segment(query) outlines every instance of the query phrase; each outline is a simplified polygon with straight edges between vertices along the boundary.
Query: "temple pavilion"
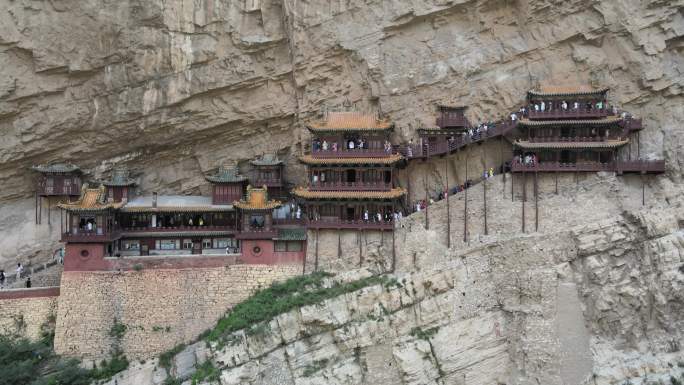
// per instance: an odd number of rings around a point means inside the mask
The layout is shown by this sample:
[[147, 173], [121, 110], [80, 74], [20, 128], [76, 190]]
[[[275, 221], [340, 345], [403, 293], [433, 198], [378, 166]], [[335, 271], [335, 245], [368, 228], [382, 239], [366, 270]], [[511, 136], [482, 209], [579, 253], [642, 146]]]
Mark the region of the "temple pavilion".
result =
[[300, 157], [300, 161], [308, 166], [307, 177], [307, 186], [296, 188], [292, 193], [304, 206], [309, 228], [340, 229], [350, 228], [393, 229], [393, 213], [400, 205], [406, 191], [395, 186], [396, 165], [404, 159], [394, 151], [389, 139], [393, 126], [389, 121], [380, 119], [373, 115], [368, 115], [355, 112], [330, 112], [323, 121], [311, 123], [308, 128], [312, 136], [311, 153]]
[[[662, 172], [665, 165], [661, 162], [650, 162], [636, 159], [639, 155], [638, 133], [642, 128], [641, 120], [635, 119], [626, 114], [608, 106], [607, 101], [608, 88], [577, 87], [544, 87], [528, 92], [526, 107], [517, 124], [519, 136], [513, 143], [515, 147], [515, 158], [512, 164], [512, 172], [539, 171], [557, 171], [589, 172], [598, 171], [635, 172]], [[636, 136], [636, 155], [631, 143]]]
[[104, 180], [100, 183], [106, 188], [107, 200], [113, 202], [127, 202], [132, 195], [132, 190], [136, 184], [135, 180], [131, 178], [128, 169], [124, 167], [118, 167], [112, 171], [111, 179]]
[[[35, 198], [36, 223], [41, 223], [43, 198], [47, 199], [49, 215], [50, 208], [50, 198], [55, 197], [69, 198], [70, 197], [77, 197], [81, 192], [82, 183], [81, 178], [82, 173], [79, 167], [70, 163], [51, 163], [33, 166], [32, 169], [40, 174], [36, 179]], [[50, 216], [48, 215], [48, 224], [50, 221]]]

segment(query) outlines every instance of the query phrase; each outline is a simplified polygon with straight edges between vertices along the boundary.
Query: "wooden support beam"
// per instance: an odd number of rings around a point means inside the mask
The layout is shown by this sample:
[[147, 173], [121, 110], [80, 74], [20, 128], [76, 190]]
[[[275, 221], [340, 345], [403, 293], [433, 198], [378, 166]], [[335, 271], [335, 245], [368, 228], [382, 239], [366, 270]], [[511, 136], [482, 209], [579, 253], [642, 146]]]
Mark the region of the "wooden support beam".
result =
[[467, 227], [468, 223], [467, 212], [468, 190], [469, 190], [468, 181], [468, 155], [466, 152], [465, 159], [465, 181], [464, 185], [465, 189], [464, 193], [464, 229], [463, 240], [465, 244], [467, 241]]
[[38, 224], [38, 193], [36, 190], [35, 195], [34, 205], [35, 217], [35, 223]]
[[341, 258], [342, 253], [341, 244], [341, 233], [342, 232], [338, 231], [338, 244], [337, 255], [338, 259]]
[[446, 205], [447, 227], [447, 246], [449, 249], [451, 245], [450, 226], [450, 216], [449, 193], [449, 160], [447, 155], [445, 158], [445, 175], [446, 197]]
[[511, 172], [511, 200], [513, 203], [514, 199], [514, 174], [515, 173]]
[[503, 159], [503, 135], [501, 135], [500, 138], [500, 159], [501, 171], [503, 175], [503, 183], [502, 194], [505, 199], [506, 183], [506, 174], [505, 165]]
[[425, 229], [428, 230], [429, 228], [429, 198], [428, 193], [427, 178], [425, 174], [424, 175], [424, 180], [425, 200], [426, 205], [425, 208]]
[[363, 230], [359, 229], [358, 235], [359, 251], [359, 267], [361, 267], [363, 263], [362, 241], [362, 239]]
[[393, 272], [395, 271], [396, 263], [396, 256], [395, 237], [395, 231], [392, 231], [392, 259], [391, 272]]
[[560, 172], [556, 171], [555, 174], [555, 194], [558, 195], [558, 173]]
[[47, 207], [48, 224], [50, 227], [51, 223], [51, 202], [49, 196], [47, 199], [48, 206]]
[[644, 172], [642, 172], [640, 176], [641, 177], [642, 187], [642, 206], [646, 205], [645, 204], [645, 185], [644, 176]]
[[317, 228], [316, 233], [315, 253], [314, 270], [314, 271], [318, 271], [318, 266], [319, 248], [320, 228]]
[[538, 232], [539, 217], [538, 206], [538, 173], [539, 172], [535, 171], [534, 178], [534, 184], [535, 204], [535, 232]]
[[522, 232], [525, 233], [525, 212], [526, 192], [526, 174], [523, 170], [522, 176], [523, 174], [523, 189], [522, 210]]
[[484, 235], [488, 235], [487, 211], [487, 180], [486, 178], [483, 182], [483, 195], [484, 215]]
[[637, 157], [639, 160], [640, 156], [640, 134], [637, 130]]

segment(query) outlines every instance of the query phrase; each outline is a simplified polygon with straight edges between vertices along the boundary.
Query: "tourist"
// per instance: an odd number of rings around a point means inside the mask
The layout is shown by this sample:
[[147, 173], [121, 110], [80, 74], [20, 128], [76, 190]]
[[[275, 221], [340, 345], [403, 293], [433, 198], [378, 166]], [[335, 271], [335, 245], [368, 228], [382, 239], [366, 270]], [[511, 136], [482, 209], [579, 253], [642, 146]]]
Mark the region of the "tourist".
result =
[[364, 211], [364, 215], [363, 217], [365, 222], [368, 222], [369, 220], [369, 215], [368, 210], [366, 210]]
[[362, 138], [359, 138], [358, 147], [359, 149], [363, 149], [365, 144]]
[[333, 142], [331, 146], [333, 152], [337, 152], [338, 150], [338, 146], [337, 142]]
[[313, 148], [314, 152], [316, 152], [320, 150], [320, 141], [319, 139], [315, 139], [313, 142]]
[[381, 212], [377, 212], [376, 217], [378, 222], [382, 222], [382, 214]]
[[512, 121], [516, 121], [517, 119], [517, 115], [514, 113], [511, 114], [511, 119]]
[[489, 172], [489, 177], [493, 177], [494, 175], [494, 171], [493, 167], [490, 167]]
[[188, 225], [191, 226], [193, 226], [193, 221], [191, 217], [188, 221]]
[[25, 284], [26, 286], [26, 288], [31, 288], [32, 284], [31, 282], [31, 278], [29, 277], [28, 277]]
[[325, 140], [323, 140], [321, 147], [322, 147], [322, 151], [328, 151], [328, 142]]
[[411, 158], [412, 156], [413, 158], [413, 148], [412, 150], [413, 145], [413, 141], [411, 138], [407, 147], [407, 157]]
[[535, 112], [539, 112], [540, 111], [540, 107], [538, 103], [537, 105], [535, 102], [534, 106]]
[[546, 105], [544, 101], [541, 101], [540, 106], [540, 111], [544, 112], [545, 110]]
[[87, 221], [87, 231], [92, 231], [93, 229], [93, 223], [89, 221], [88, 223]]
[[296, 214], [296, 219], [300, 219], [301, 217], [301, 209], [298, 205], [297, 207]]
[[563, 110], [567, 110], [568, 109], [568, 105], [566, 101], [562, 101], [562, 102], [561, 106]]
[[573, 109], [576, 110], [580, 109], [579, 108], [579, 102], [575, 101], [573, 105]]
[[355, 141], [352, 139], [351, 138], [348, 142], [348, 149], [353, 150], [355, 147]]
[[19, 263], [17, 264], [16, 273], [16, 280], [19, 281], [21, 277], [21, 273], [22, 274], [24, 269], [21, 263]]

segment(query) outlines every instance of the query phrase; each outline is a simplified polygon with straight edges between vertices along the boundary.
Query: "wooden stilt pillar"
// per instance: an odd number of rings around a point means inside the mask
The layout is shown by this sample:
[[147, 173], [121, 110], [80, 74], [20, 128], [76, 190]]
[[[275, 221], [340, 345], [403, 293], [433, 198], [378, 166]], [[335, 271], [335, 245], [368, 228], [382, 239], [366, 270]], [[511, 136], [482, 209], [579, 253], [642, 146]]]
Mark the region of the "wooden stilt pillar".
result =
[[468, 233], [467, 229], [468, 223], [467, 211], [468, 193], [469, 188], [468, 183], [468, 157], [466, 152], [465, 161], [465, 181], [464, 185], [465, 189], [464, 194], [464, 227], [463, 242], [466, 243], [467, 241], [467, 233]]
[[338, 258], [341, 258], [342, 253], [341, 246], [341, 233], [342, 232], [338, 231], [338, 247], [337, 254]]
[[38, 224], [38, 194], [39, 193], [35, 192], [34, 211], [35, 209], [35, 223]]
[[535, 204], [535, 232], [538, 232], [539, 217], [538, 206], [538, 172], [535, 171], [534, 178], [534, 184]]
[[514, 199], [514, 174], [515, 173], [511, 172], [511, 200], [513, 203]]
[[447, 155], [445, 158], [445, 177], [446, 195], [445, 200], [446, 198], [446, 205], [447, 227], [447, 246], [449, 249], [451, 245], [450, 226], [450, 216], [449, 193], [449, 160]]
[[522, 210], [522, 232], [525, 233], [525, 212], [526, 192], [526, 174], [523, 170], [522, 176], [523, 174], [523, 189]]
[[42, 224], [42, 203], [43, 199], [42, 196], [39, 196], [38, 205], [38, 224]]
[[63, 215], [63, 211], [64, 210], [60, 209], [60, 237], [64, 234], [64, 230]]
[[320, 228], [317, 228], [316, 233], [315, 253], [314, 270], [314, 271], [318, 271], [318, 266], [319, 248]]
[[483, 193], [484, 223], [484, 234], [488, 236], [488, 232], [487, 211], [487, 182], [486, 178], [483, 182]]
[[51, 204], [49, 196], [47, 200], [48, 206], [47, 205], [48, 211], [47, 209], [48, 224], [50, 227], [51, 223]]
[[637, 139], [637, 159], [640, 159], [640, 135], [638, 131], [637, 130], [637, 135], [636, 133]]
[[361, 267], [363, 263], [362, 241], [362, 238], [363, 230], [360, 229], [358, 233], [359, 252], [359, 267]]
[[505, 198], [506, 184], [506, 174], [505, 165], [503, 159], [503, 134], [500, 138], [500, 159], [501, 171], [503, 175], [503, 183], [502, 194]]
[[424, 175], [424, 179], [425, 199], [425, 205], [426, 203], [425, 210], [425, 229], [428, 230], [429, 228], [429, 200], [428, 191], [427, 180], [426, 175]]
[[558, 195], [558, 171], [556, 171], [555, 174], [555, 194]]
[[392, 259], [391, 272], [393, 272], [395, 271], [396, 263], [396, 256], [395, 237], [395, 232], [393, 229], [392, 234]]
[[642, 206], [646, 205], [645, 204], [645, 188], [644, 173], [642, 172], [640, 176], [641, 176], [642, 188]]

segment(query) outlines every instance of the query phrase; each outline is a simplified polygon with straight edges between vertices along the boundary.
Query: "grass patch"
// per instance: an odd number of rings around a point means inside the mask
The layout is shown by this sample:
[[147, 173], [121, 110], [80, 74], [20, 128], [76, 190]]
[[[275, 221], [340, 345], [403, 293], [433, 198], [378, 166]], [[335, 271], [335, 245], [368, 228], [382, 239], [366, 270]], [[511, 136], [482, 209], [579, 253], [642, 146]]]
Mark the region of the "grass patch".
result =
[[117, 340], [121, 340], [125, 334], [128, 328], [126, 325], [122, 323], [117, 320], [115, 320], [110, 330], [110, 336], [116, 339]]
[[302, 375], [304, 377], [310, 377], [314, 374], [318, 372], [326, 366], [328, 362], [328, 359], [324, 359], [322, 360], [318, 360], [306, 366]]
[[259, 291], [245, 301], [235, 306], [232, 311], [218, 322], [216, 326], [206, 337], [206, 341], [217, 341], [224, 344], [228, 334], [242, 329], [246, 329], [254, 325], [268, 321], [281, 314], [296, 308], [319, 303], [327, 299], [333, 298], [372, 285], [386, 283], [387, 278], [383, 276], [374, 276], [347, 283], [340, 283], [330, 287], [323, 287], [324, 279], [333, 275], [325, 272], [316, 272], [311, 274], [295, 277], [281, 283], [274, 283], [268, 288]]
[[173, 358], [184, 349], [185, 349], [186, 345], [184, 344], [180, 344], [163, 353], [159, 355], [159, 366], [168, 370], [171, 366]]
[[211, 361], [206, 361], [195, 369], [197, 370], [193, 375], [191, 379], [191, 384], [196, 385], [202, 382], [215, 382], [219, 381], [220, 375], [220, 371], [213, 365]]
[[88, 385], [97, 380], [108, 380], [115, 374], [128, 367], [128, 361], [122, 354], [116, 355], [109, 361], [103, 361], [99, 368], [89, 370], [80, 367], [80, 362], [75, 359], [66, 359], [56, 355], [52, 349], [52, 341], [47, 342], [43, 339], [33, 342], [23, 338], [13, 339], [6, 337], [0, 337], [0, 385]]
[[419, 339], [428, 340], [434, 336], [438, 331], [440, 327], [436, 327], [424, 330], [419, 327], [414, 327], [410, 332], [409, 334], [414, 337]]

